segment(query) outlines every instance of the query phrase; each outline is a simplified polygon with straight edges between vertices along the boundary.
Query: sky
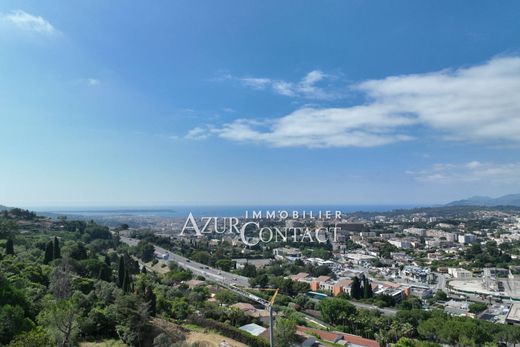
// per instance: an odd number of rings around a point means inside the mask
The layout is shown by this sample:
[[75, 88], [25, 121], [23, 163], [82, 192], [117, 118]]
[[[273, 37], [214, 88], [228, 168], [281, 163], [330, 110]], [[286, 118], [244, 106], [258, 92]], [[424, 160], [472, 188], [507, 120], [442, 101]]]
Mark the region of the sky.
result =
[[271, 1], [65, 1], [23, 1], [5, 0], [0, 3], [0, 204], [14, 206], [123, 206], [265, 204], [335, 204], [348, 205], [435, 204], [476, 195], [496, 196], [520, 192], [520, 4], [516, 1]]

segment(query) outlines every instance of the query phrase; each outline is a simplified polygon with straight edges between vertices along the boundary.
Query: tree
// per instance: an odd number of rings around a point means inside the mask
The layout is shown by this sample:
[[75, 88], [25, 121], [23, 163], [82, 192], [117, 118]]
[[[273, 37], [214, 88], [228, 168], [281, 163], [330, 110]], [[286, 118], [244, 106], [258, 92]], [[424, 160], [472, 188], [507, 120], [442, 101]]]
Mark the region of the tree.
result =
[[44, 260], [44, 264], [48, 264], [54, 259], [53, 254], [54, 256], [53, 249], [53, 242], [51, 241], [49, 241], [46, 246], [45, 251]]
[[35, 347], [50, 346], [53, 344], [49, 336], [42, 327], [38, 327], [30, 331], [17, 335], [13, 341], [7, 347]]
[[399, 308], [402, 310], [422, 309], [422, 300], [415, 296], [409, 296], [399, 304]]
[[236, 296], [231, 292], [227, 290], [223, 289], [220, 289], [215, 295], [215, 299], [221, 303], [221, 305], [225, 304], [229, 304], [235, 301]]
[[443, 291], [439, 289], [435, 294], [433, 298], [436, 301], [447, 301], [448, 299], [448, 298], [447, 294]]
[[296, 322], [290, 319], [280, 317], [276, 319], [275, 330], [275, 335], [276, 345], [282, 347], [290, 347], [295, 340], [296, 336]]
[[53, 248], [53, 259], [57, 259], [61, 258], [61, 252], [60, 247], [59, 240], [55, 235], [54, 239]]
[[351, 297], [355, 299], [359, 299], [362, 298], [363, 294], [360, 281], [358, 277], [356, 276], [354, 276], [352, 280], [350, 294]]
[[441, 347], [438, 344], [430, 342], [426, 342], [412, 339], [404, 337], [402, 337], [396, 343], [391, 346], [396, 347]]
[[224, 271], [230, 271], [232, 266], [232, 261], [228, 259], [220, 259], [215, 263], [216, 267]]
[[114, 304], [108, 310], [113, 315], [112, 320], [116, 322], [116, 331], [120, 339], [127, 344], [133, 346], [142, 346], [143, 338], [145, 331], [145, 327], [149, 318], [147, 305], [138, 297], [134, 294], [128, 294], [126, 295], [119, 295], [116, 299]]
[[53, 293], [55, 298], [59, 300], [67, 299], [71, 296], [73, 291], [72, 284], [72, 267], [69, 261], [69, 258], [64, 258], [60, 265], [53, 269], [50, 275], [50, 279], [49, 290]]
[[15, 305], [8, 304], [4, 305], [0, 309], [0, 346], [9, 343], [14, 336], [21, 332], [26, 330], [30, 330], [33, 326], [29, 319], [25, 317], [24, 311], [22, 307]]
[[254, 265], [247, 263], [245, 263], [243, 268], [241, 272], [242, 275], [246, 277], [252, 278], [257, 276], [257, 273], [256, 268]]
[[79, 332], [78, 323], [78, 319], [81, 315], [81, 310], [74, 299], [64, 300], [55, 300], [51, 298], [47, 298], [43, 309], [38, 316], [38, 321], [47, 331], [56, 343], [58, 347], [69, 347], [74, 345]]
[[8, 255], [14, 255], [14, 243], [12, 238], [9, 238], [6, 243], [5, 246], [5, 254]]
[[120, 256], [119, 260], [118, 273], [118, 285], [121, 289], [123, 287], [123, 283], [126, 272], [125, 267], [125, 261], [123, 256]]
[[211, 257], [209, 253], [205, 251], [198, 251], [194, 253], [193, 253], [191, 258], [195, 261], [204, 264], [209, 264]]
[[468, 308], [471, 313], [478, 314], [486, 310], [487, 309], [487, 305], [485, 303], [477, 302], [473, 302], [475, 303], [471, 303]]
[[346, 325], [355, 314], [356, 316], [357, 310], [354, 305], [353, 305], [346, 300], [338, 298], [329, 298], [321, 301], [320, 305], [320, 309], [323, 319], [333, 325]]
[[366, 276], [363, 280], [363, 298], [368, 299], [373, 297], [373, 293], [371, 284], [367, 277]]
[[145, 290], [144, 296], [145, 300], [149, 307], [149, 312], [150, 316], [155, 316], [156, 312], [156, 296], [150, 286], [147, 286]]
[[144, 263], [152, 261], [155, 257], [155, 247], [150, 243], [146, 241], [140, 241], [136, 247], [136, 254]]
[[126, 293], [130, 292], [131, 288], [131, 277], [127, 270], [125, 273], [123, 279], [122, 288], [125, 293]]

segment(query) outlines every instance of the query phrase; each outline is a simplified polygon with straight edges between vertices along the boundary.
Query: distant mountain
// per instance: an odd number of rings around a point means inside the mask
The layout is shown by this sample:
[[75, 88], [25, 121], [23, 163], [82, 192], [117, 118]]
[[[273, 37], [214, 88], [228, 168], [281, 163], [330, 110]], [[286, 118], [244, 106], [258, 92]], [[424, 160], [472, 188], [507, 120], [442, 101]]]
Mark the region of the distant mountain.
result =
[[467, 206], [471, 205], [478, 206], [520, 206], [520, 194], [508, 194], [510, 195], [505, 195], [497, 198], [493, 198], [485, 196], [477, 196], [471, 197], [467, 199], [455, 201], [448, 203], [447, 206]]
[[9, 209], [8, 207], [1, 205], [0, 206], [0, 211], [6, 210]]

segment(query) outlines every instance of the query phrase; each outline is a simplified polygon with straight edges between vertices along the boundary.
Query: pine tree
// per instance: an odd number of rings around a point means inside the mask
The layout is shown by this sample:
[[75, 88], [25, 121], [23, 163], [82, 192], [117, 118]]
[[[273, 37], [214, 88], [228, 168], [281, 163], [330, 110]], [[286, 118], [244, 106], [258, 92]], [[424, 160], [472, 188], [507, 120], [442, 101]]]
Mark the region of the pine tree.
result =
[[61, 258], [61, 253], [59, 241], [57, 237], [55, 235], [54, 239], [53, 248], [53, 259], [57, 259]]
[[49, 241], [46, 246], [44, 260], [44, 264], [48, 264], [49, 263], [54, 259], [53, 256], [54, 255], [53, 250], [54, 249], [53, 242], [51, 241]]
[[5, 251], [6, 255], [14, 255], [14, 243], [12, 238], [9, 238], [6, 243], [5, 246]]
[[125, 266], [124, 256], [120, 256], [119, 262], [118, 273], [118, 286], [121, 288], [123, 288], [123, 284], [126, 271]]
[[358, 299], [362, 298], [363, 292], [362, 294], [361, 284], [359, 279], [356, 275], [355, 277], [353, 277], [352, 281], [350, 294], [352, 298], [357, 299]]

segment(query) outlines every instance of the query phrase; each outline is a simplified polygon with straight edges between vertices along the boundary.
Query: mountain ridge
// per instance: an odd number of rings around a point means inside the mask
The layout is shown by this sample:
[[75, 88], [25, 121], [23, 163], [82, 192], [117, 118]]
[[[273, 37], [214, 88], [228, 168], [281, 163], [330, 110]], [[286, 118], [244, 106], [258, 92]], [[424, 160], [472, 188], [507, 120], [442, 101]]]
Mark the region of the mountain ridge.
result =
[[520, 194], [508, 194], [495, 198], [484, 196], [475, 196], [460, 200], [453, 201], [445, 205], [447, 206], [466, 206], [470, 205], [481, 206], [520, 206]]

